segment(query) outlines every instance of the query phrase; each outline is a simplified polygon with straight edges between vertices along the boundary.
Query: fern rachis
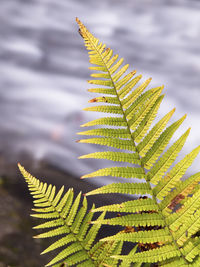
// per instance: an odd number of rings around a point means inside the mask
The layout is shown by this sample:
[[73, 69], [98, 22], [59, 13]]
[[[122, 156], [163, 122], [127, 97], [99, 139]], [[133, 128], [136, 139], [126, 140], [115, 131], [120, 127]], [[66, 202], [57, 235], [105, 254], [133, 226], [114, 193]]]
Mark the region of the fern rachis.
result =
[[[35, 199], [36, 213], [35, 217], [44, 218], [47, 222], [35, 228], [42, 228], [53, 227], [53, 229], [37, 237], [44, 237], [62, 234], [64, 235], [49, 247], [46, 252], [62, 247], [61, 252], [48, 265], [65, 260], [69, 266], [76, 264], [76, 266], [152, 266], [200, 266], [200, 241], [198, 233], [200, 229], [200, 173], [193, 175], [185, 181], [181, 179], [200, 151], [200, 147], [196, 148], [176, 164], [176, 158], [183, 147], [189, 134], [190, 128], [173, 143], [169, 142], [186, 117], [185, 115], [177, 121], [166, 127], [174, 113], [175, 108], [153, 125], [153, 123], [163, 99], [163, 86], [147, 89], [151, 81], [151, 77], [139, 85], [142, 75], [135, 76], [136, 70], [124, 75], [129, 66], [123, 65], [123, 59], [119, 59], [118, 55], [113, 55], [112, 49], [108, 48], [92, 35], [82, 23], [77, 19], [79, 30], [89, 54], [93, 79], [88, 81], [95, 86], [87, 91], [103, 95], [90, 99], [91, 104], [101, 104], [84, 109], [88, 111], [103, 112], [107, 116], [83, 124], [82, 127], [90, 127], [90, 129], [78, 133], [89, 137], [77, 142], [94, 144], [104, 146], [105, 150], [84, 155], [79, 158], [104, 159], [115, 162], [115, 166], [98, 170], [82, 176], [83, 179], [100, 176], [108, 176], [124, 178], [124, 183], [114, 182], [96, 189], [85, 194], [87, 196], [98, 194], [128, 194], [134, 196], [132, 200], [105, 206], [93, 207], [91, 211], [87, 213], [87, 199], [83, 199], [83, 206], [79, 208], [80, 194], [74, 201], [70, 190], [62, 197], [63, 188], [55, 196], [55, 187], [48, 186], [30, 175], [21, 166], [20, 168]], [[115, 235], [106, 237], [99, 241], [91, 248], [94, 239], [102, 224], [117, 225], [125, 228]], [[126, 246], [126, 242], [131, 242], [134, 247], [128, 255], [121, 255], [122, 246]], [[97, 220], [92, 220], [93, 213], [102, 212]], [[105, 217], [106, 213], [112, 213], [117, 212], [120, 216]], [[118, 162], [124, 163], [119, 167]]]

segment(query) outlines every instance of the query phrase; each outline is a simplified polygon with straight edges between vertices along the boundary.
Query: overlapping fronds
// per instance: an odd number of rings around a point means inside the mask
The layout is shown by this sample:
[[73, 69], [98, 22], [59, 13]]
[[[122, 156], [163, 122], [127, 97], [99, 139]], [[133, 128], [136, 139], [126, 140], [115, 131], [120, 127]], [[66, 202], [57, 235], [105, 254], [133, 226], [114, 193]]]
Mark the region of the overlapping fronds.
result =
[[[108, 48], [90, 33], [84, 25], [77, 19], [79, 30], [89, 54], [92, 73], [92, 79], [87, 82], [96, 86], [88, 91], [100, 94], [88, 102], [98, 104], [84, 110], [107, 113], [104, 117], [86, 123], [81, 126], [90, 128], [78, 134], [89, 137], [78, 141], [82, 143], [89, 143], [104, 146], [106, 150], [81, 156], [82, 159], [86, 158], [103, 159], [116, 162], [116, 166], [97, 170], [81, 178], [85, 178], [109, 176], [116, 177], [116, 182], [112, 183], [87, 193], [86, 196], [97, 194], [129, 194], [134, 196], [139, 195], [138, 199], [96, 208], [92, 212], [109, 212], [128, 213], [116, 217], [94, 221], [92, 225], [105, 224], [125, 226], [125, 230], [113, 236], [101, 240], [107, 242], [118, 241], [137, 243], [137, 249], [127, 255], [112, 256], [116, 259], [122, 259], [121, 266], [127, 266], [132, 263], [137, 265], [154, 263], [163, 266], [200, 266], [200, 247], [199, 243], [200, 219], [200, 192], [198, 184], [200, 180], [200, 174], [193, 175], [186, 182], [181, 179], [199, 153], [200, 147], [196, 148], [177, 163], [176, 160], [185, 143], [190, 131], [190, 128], [173, 143], [171, 139], [185, 119], [186, 115], [168, 126], [167, 125], [175, 110], [170, 111], [156, 123], [153, 123], [163, 98], [163, 86], [148, 89], [151, 79], [140, 83], [142, 75], [135, 76], [136, 70], [126, 74], [129, 65], [123, 65], [123, 59], [119, 59], [118, 55], [114, 55], [112, 49]], [[125, 178], [123, 183], [117, 183], [117, 177]], [[123, 162], [123, 166], [117, 166], [118, 162]]]
[[[33, 210], [35, 213], [31, 216], [38, 218], [45, 219], [45, 222], [34, 227], [36, 229], [43, 229], [46, 231], [34, 237], [37, 238], [45, 238], [58, 237], [59, 239], [52, 244], [40, 254], [43, 254], [58, 249], [59, 249], [57, 256], [52, 259], [46, 266], [61, 266], [63, 261], [66, 262], [66, 266], [107, 266], [104, 264], [109, 264], [111, 259], [109, 255], [117, 254], [117, 255], [121, 253], [122, 246], [122, 242], [114, 241], [109, 242], [99, 241], [94, 246], [94, 241], [101, 225], [100, 223], [92, 226], [88, 223], [92, 220], [94, 214], [91, 212], [87, 212], [87, 201], [85, 197], [81, 201], [81, 192], [74, 200], [74, 194], [72, 189], [69, 189], [65, 194], [63, 186], [56, 194], [56, 188], [50, 184], [43, 183], [31, 175], [19, 164], [19, 168], [27, 183], [31, 194], [34, 199], [34, 204], [35, 208]], [[112, 266], [117, 266], [118, 259], [115, 259]], [[102, 213], [98, 219], [103, 220], [105, 213]], [[58, 265], [57, 262], [61, 262]]]

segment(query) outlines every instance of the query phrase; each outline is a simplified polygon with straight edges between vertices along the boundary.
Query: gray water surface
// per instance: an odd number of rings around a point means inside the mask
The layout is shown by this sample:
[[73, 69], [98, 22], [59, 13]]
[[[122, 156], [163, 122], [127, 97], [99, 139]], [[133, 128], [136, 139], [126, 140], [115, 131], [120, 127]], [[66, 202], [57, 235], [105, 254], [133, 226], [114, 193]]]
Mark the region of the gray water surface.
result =
[[[89, 87], [85, 81], [89, 79], [88, 58], [82, 40], [78, 34], [75, 19], [78, 16], [96, 36], [105, 42], [124, 58], [126, 63], [130, 63], [130, 70], [137, 69], [138, 73], [142, 73], [144, 78], [153, 77], [152, 86], [165, 85], [166, 96], [160, 110], [159, 118], [175, 106], [177, 110], [175, 114], [175, 120], [187, 112], [188, 118], [179, 134], [183, 132], [186, 127], [192, 126], [192, 132], [184, 149], [183, 154], [187, 153], [200, 143], [200, 16], [200, 2], [190, 0], [174, 1], [140, 0], [81, 1], [69, 0], [25, 0], [1, 0], [0, 15], [0, 151], [10, 160], [18, 161], [20, 153], [25, 151], [31, 153], [36, 160], [45, 159], [59, 167], [79, 175], [95, 170], [100, 166], [106, 166], [104, 162], [97, 163], [93, 161], [77, 161], [77, 156], [96, 150], [90, 146], [82, 145], [75, 142], [79, 137], [75, 133], [81, 130], [79, 125], [89, 120], [93, 115], [82, 111], [91, 95], [85, 90]], [[193, 165], [193, 172], [199, 169], [199, 157]]]

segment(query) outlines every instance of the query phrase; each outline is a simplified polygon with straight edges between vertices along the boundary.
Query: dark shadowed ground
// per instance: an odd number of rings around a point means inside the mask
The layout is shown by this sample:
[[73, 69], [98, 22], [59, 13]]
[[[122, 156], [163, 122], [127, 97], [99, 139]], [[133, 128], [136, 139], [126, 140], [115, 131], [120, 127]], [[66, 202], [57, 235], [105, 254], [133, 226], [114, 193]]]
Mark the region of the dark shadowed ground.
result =
[[[0, 175], [1, 179], [0, 194], [0, 266], [34, 267], [43, 266], [48, 260], [45, 256], [39, 257], [39, 253], [47, 245], [38, 240], [32, 240], [33, 233], [31, 226], [35, 224], [29, 215], [32, 204], [25, 185], [17, 169], [16, 165], [19, 161], [34, 175], [58, 186], [65, 184], [66, 188], [74, 187], [76, 192], [81, 191], [86, 192], [95, 186], [109, 182], [111, 180], [80, 181], [79, 177], [83, 174], [95, 170], [99, 167], [109, 165], [102, 161], [98, 163], [93, 161], [78, 161], [76, 157], [94, 151], [96, 148], [75, 143], [78, 138], [75, 133], [81, 130], [79, 125], [87, 121], [94, 116], [80, 110], [85, 107], [90, 96], [86, 91], [87, 86], [86, 81], [89, 77], [88, 65], [88, 59], [75, 23], [75, 16], [79, 17], [93, 33], [125, 58], [125, 62], [130, 63], [130, 70], [137, 69], [138, 73], [144, 74], [144, 79], [153, 77], [152, 86], [165, 85], [166, 98], [161, 107], [159, 118], [176, 105], [175, 120], [187, 112], [189, 117], [178, 134], [188, 127], [192, 126], [192, 133], [182, 154], [185, 154], [200, 143], [200, 101], [200, 2], [196, 0], [103, 0], [99, 1], [83, 0], [1, 0], [0, 7]], [[193, 173], [199, 169], [199, 157], [189, 171]], [[109, 202], [109, 199], [98, 198], [97, 202]]]

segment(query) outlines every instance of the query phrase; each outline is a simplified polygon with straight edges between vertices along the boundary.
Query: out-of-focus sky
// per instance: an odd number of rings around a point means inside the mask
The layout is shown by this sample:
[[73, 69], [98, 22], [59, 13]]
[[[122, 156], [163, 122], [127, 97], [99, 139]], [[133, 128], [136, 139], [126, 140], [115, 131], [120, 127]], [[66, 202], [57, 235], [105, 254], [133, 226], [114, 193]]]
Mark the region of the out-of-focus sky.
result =
[[[80, 137], [75, 134], [81, 130], [79, 125], [89, 120], [92, 115], [82, 111], [91, 95], [85, 90], [89, 87], [86, 81], [89, 77], [88, 58], [81, 39], [77, 31], [75, 17], [79, 17], [92, 33], [122, 56], [130, 66], [130, 70], [137, 69], [138, 73], [142, 73], [144, 78], [153, 77], [152, 86], [164, 84], [166, 96], [159, 113], [159, 118], [176, 106], [175, 121], [187, 112], [188, 118], [177, 134], [183, 133], [184, 129], [191, 126], [192, 130], [182, 154], [185, 154], [200, 143], [200, 15], [200, 1], [188, 0], [103, 0], [99, 1], [85, 0], [1, 0], [0, 17], [0, 152], [9, 160], [18, 161], [22, 152], [27, 151], [37, 160], [44, 159], [66, 170], [80, 175], [106, 165], [92, 161], [78, 161], [77, 157], [95, 149], [91, 147], [75, 143]], [[191, 172], [198, 171], [200, 157], [198, 157]]]

